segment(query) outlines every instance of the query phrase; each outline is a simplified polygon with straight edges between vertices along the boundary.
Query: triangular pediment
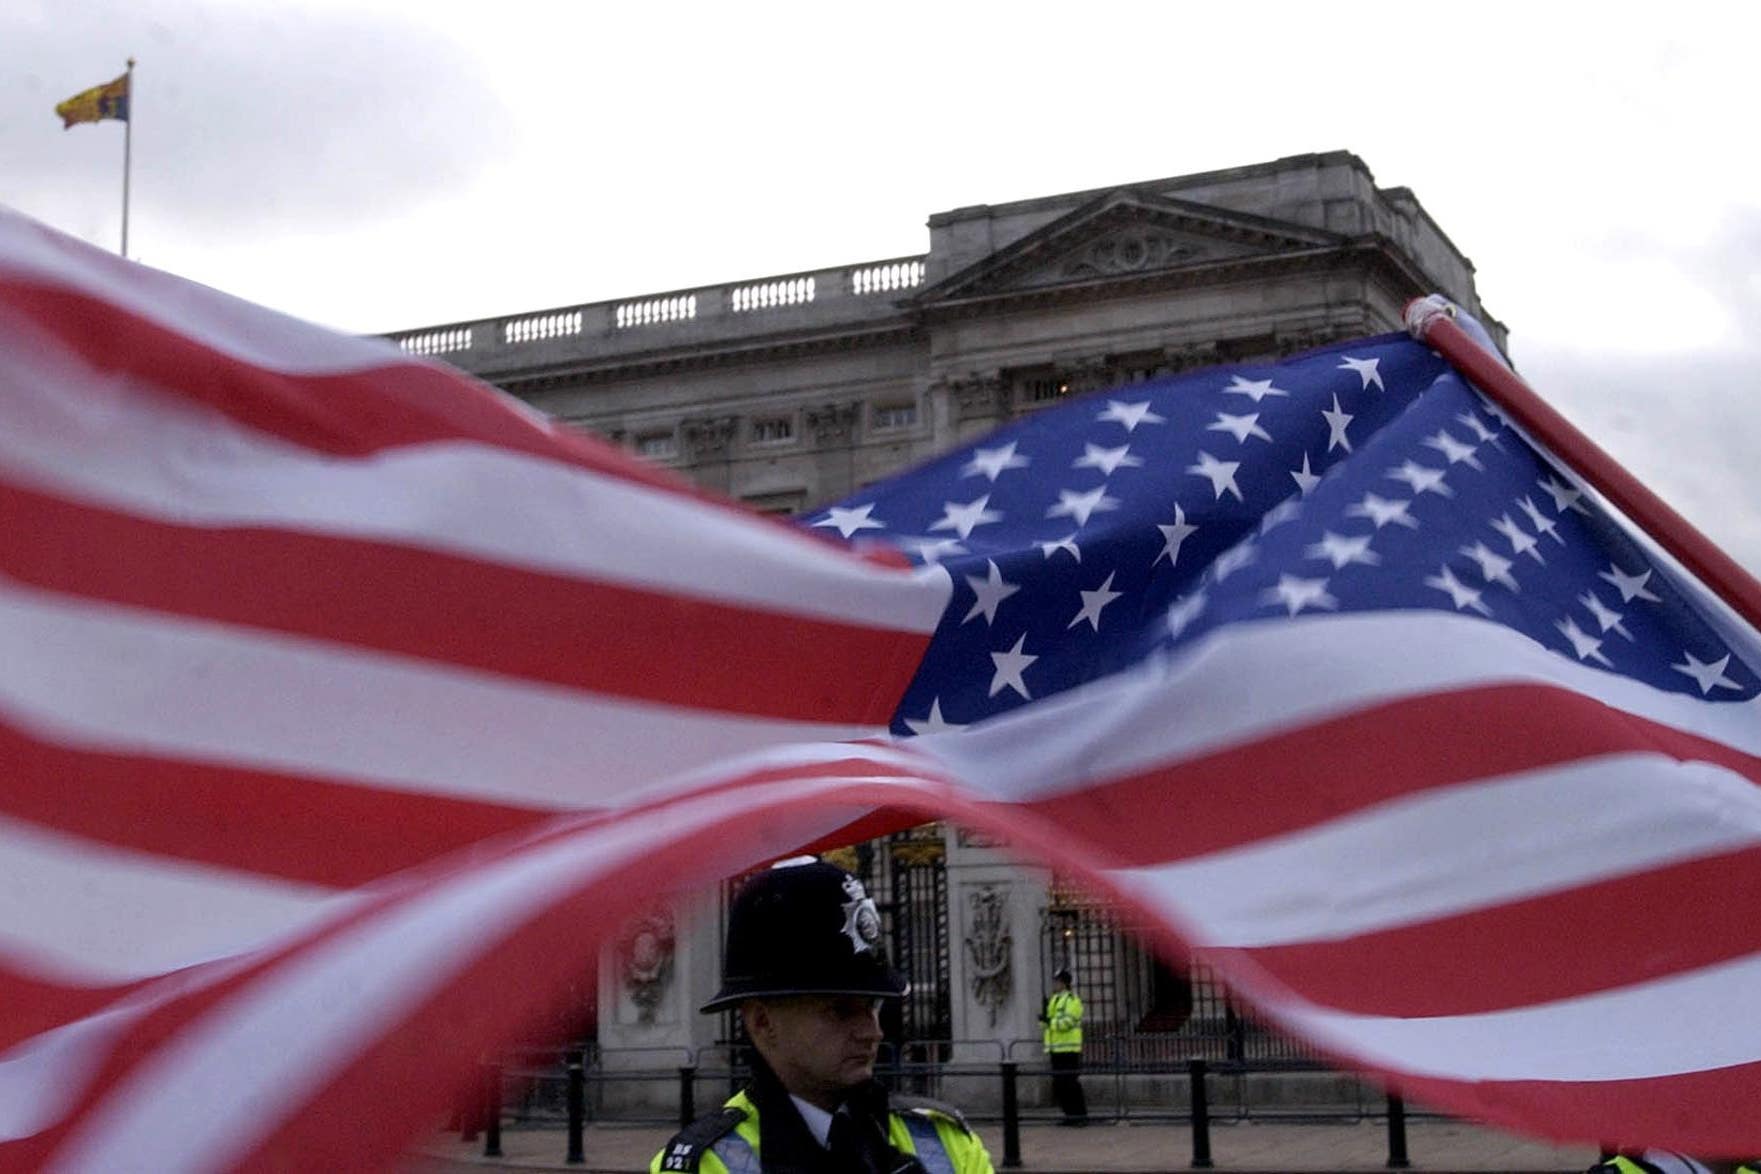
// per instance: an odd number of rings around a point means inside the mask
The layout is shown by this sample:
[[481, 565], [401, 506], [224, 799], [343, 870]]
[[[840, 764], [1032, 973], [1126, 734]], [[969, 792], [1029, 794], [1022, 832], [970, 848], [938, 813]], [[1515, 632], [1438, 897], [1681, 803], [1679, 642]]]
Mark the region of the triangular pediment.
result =
[[1297, 224], [1129, 190], [1120, 190], [1101, 197], [1036, 230], [921, 292], [915, 300], [920, 306], [1136, 277], [1237, 259], [1337, 245], [1345, 239], [1338, 234]]

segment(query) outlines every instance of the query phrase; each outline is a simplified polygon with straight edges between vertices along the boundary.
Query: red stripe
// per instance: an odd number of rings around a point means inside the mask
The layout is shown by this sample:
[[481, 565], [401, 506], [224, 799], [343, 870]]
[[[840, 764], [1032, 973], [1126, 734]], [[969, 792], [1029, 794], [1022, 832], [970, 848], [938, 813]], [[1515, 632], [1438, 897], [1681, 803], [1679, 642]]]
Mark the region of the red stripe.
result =
[[255, 770], [150, 757], [73, 749], [34, 738], [0, 721], [0, 813], [65, 832], [140, 852], [342, 889], [351, 888], [496, 835], [523, 829], [553, 814], [486, 802], [375, 788]]
[[95, 1013], [152, 979], [109, 986], [64, 985], [47, 980], [0, 959], [0, 1054], [20, 1041]]
[[[1752, 1155], [1761, 1152], [1761, 1123], [1757, 1123], [1756, 1106], [1761, 1104], [1761, 1062], [1720, 1069], [1641, 1079], [1591, 1082], [1510, 1081], [1457, 1082], [1384, 1073], [1409, 1099], [1469, 1120], [1488, 1120], [1515, 1131], [1559, 1141], [1593, 1143], [1608, 1149], [1663, 1148], [1696, 1155]], [[1703, 1030], [1718, 1031], [1718, 1024], [1707, 1023]]]
[[[365, 1039], [334, 1080], [284, 1122], [264, 1121], [265, 1140], [259, 1153], [238, 1169], [378, 1168], [388, 1163], [445, 1108], [448, 1094], [471, 1077], [483, 1054], [523, 1034], [556, 1008], [604, 942], [646, 903], [752, 865], [751, 837], [731, 833], [770, 813], [742, 801], [742, 792], [756, 782], [826, 776], [829, 785], [816, 798], [789, 800], [783, 807], [829, 804], [852, 807], [896, 797], [862, 782], [837, 782], [836, 775], [917, 778], [909, 767], [869, 760], [855, 753], [837, 760], [757, 770], [705, 789], [724, 793], [726, 814], [681, 836], [674, 827], [663, 852], [644, 853], [622, 868], [549, 902], [522, 921], [470, 926], [475, 954], [412, 1014]], [[0, 1169], [30, 1169], [63, 1144], [139, 1066], [178, 1041], [208, 1013], [287, 966], [300, 966], [332, 939], [422, 897], [430, 886], [578, 835], [602, 817], [567, 817], [554, 820], [549, 829], [424, 878], [397, 885], [278, 949], [263, 952], [245, 969], [147, 1012], [121, 1039], [69, 1118], [23, 1142], [0, 1146]], [[668, 801], [616, 817], [665, 830]]]
[[[0, 299], [100, 373], [120, 372], [260, 431], [315, 451], [343, 456], [364, 456], [394, 447], [453, 440], [466, 440], [593, 471], [667, 492], [789, 534], [821, 551], [827, 544], [781, 520], [755, 514], [568, 424], [537, 428], [506, 398], [484, 383], [449, 367], [396, 353], [389, 343], [384, 365], [330, 374], [285, 373], [242, 360], [95, 296], [34, 280], [0, 273]], [[298, 322], [297, 327], [311, 332], [314, 354], [331, 348], [323, 328]], [[128, 282], [137, 275], [126, 269], [114, 279]]]
[[930, 636], [721, 603], [522, 569], [404, 546], [276, 529], [187, 527], [134, 517], [0, 484], [0, 567], [9, 577], [49, 590], [131, 606], [308, 636], [630, 699], [769, 718], [885, 726], [915, 670]]
[[[95, 296], [14, 276], [0, 275], [0, 298], [100, 373], [123, 373], [251, 427], [314, 451], [343, 456], [365, 456], [388, 448], [461, 438], [562, 462], [691, 497], [701, 496], [678, 476], [638, 461], [615, 447], [563, 426], [550, 433], [533, 426], [485, 384], [448, 368], [388, 352], [383, 365], [329, 374], [284, 373], [230, 355]], [[329, 349], [321, 327], [298, 324], [312, 333], [314, 353]]]
[[1471, 1015], [1526, 1006], [1627, 986], [1699, 969], [1761, 952], [1761, 848], [1749, 848], [1411, 926], [1331, 941], [1249, 949], [1206, 949], [1206, 957], [1227, 966], [1231, 956], [1264, 970], [1311, 1001], [1344, 1011], [1404, 1018]]
[[1140, 773], [1035, 800], [1026, 808], [1111, 853], [1113, 867], [1150, 866], [1253, 843], [1327, 822], [1383, 802], [1433, 789], [1619, 753], [1649, 753], [1718, 765], [1761, 784], [1761, 757], [1608, 706], [1592, 698], [1553, 685], [1494, 685], [1426, 695], [1375, 705], [1212, 753], [1164, 764]]

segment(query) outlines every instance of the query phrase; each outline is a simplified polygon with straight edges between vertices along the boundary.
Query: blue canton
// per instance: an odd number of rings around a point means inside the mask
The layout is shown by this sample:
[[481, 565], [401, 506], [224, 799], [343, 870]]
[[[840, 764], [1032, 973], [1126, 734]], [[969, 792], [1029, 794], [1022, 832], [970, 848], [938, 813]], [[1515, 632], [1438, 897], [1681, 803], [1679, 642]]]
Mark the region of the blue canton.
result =
[[1749, 699], [1761, 683], [1627, 532], [1521, 437], [1431, 349], [1397, 333], [1318, 350], [1275, 365], [1221, 367], [1069, 399], [802, 519], [803, 525], [853, 543], [892, 542], [920, 564], [939, 563], [955, 584], [950, 605], [891, 725], [901, 735], [970, 724], [1192, 642], [1223, 625], [1386, 609], [1435, 609], [1500, 623], [1579, 663], [1713, 701]]

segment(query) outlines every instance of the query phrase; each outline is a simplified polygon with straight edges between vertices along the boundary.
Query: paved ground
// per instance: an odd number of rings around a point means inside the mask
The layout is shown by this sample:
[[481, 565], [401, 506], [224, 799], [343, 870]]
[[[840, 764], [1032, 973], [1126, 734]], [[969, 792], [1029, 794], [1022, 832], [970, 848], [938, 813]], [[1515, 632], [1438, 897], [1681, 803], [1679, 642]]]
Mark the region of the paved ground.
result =
[[[1220, 1122], [1212, 1127], [1212, 1156], [1216, 1170], [1250, 1174], [1387, 1171], [1388, 1137], [1384, 1123], [1272, 1124]], [[637, 1174], [672, 1132], [666, 1128], [602, 1125], [586, 1130], [584, 1165], [566, 1166], [566, 1135], [560, 1130], [509, 1130], [503, 1134], [503, 1158], [481, 1158], [482, 1142], [461, 1143], [454, 1134], [438, 1135], [407, 1168], [407, 1174], [480, 1174], [484, 1167], [569, 1170], [600, 1174]], [[1020, 1133], [1022, 1169], [1031, 1174], [1182, 1174], [1191, 1169], [1191, 1134], [1184, 1124], [1096, 1124], [1082, 1130], [1047, 1125], [1024, 1125]], [[1560, 1147], [1519, 1139], [1480, 1126], [1421, 1118], [1407, 1122], [1407, 1146], [1411, 1169], [1435, 1174], [1581, 1174], [1597, 1159], [1594, 1147]], [[1001, 1125], [980, 1125], [979, 1131], [1001, 1171]]]

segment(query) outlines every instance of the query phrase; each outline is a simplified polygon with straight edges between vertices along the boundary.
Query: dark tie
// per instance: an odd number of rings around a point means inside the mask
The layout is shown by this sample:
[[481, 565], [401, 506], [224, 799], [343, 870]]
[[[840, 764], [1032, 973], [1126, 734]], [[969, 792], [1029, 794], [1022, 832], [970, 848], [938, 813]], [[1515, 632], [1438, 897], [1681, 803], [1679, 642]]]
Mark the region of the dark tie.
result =
[[845, 1111], [833, 1115], [828, 1135], [828, 1148], [834, 1167], [842, 1174], [860, 1174], [874, 1169], [862, 1140], [857, 1122]]

